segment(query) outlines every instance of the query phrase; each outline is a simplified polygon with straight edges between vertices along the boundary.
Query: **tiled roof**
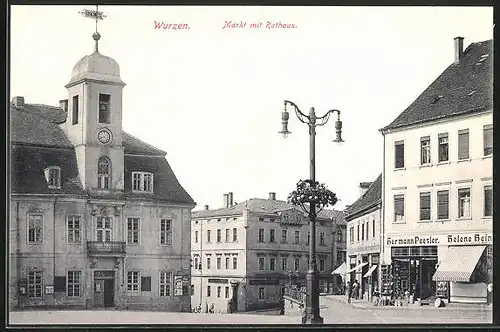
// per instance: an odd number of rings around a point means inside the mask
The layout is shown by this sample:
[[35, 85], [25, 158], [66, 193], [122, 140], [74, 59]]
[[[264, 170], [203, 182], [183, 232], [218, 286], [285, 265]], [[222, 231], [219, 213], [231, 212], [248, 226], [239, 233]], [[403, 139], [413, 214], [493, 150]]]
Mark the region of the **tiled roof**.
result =
[[485, 111], [493, 107], [493, 40], [473, 43], [468, 46], [458, 64], [452, 64], [405, 110], [389, 125], [382, 129], [382, 131], [464, 114]]
[[[246, 207], [251, 213], [274, 215], [277, 215], [279, 212], [291, 209], [296, 209], [304, 213], [304, 216], [308, 216], [300, 208], [281, 200], [274, 200], [253, 198], [230, 207], [211, 210], [203, 210], [193, 211], [192, 216], [194, 218], [202, 218], [223, 216], [236, 215], [241, 215]], [[318, 214], [318, 218], [325, 219], [330, 219], [336, 216], [343, 219], [343, 214], [339, 211], [329, 209], [325, 209]]]
[[346, 220], [352, 220], [353, 216], [381, 202], [382, 186], [382, 174], [380, 174], [374, 182], [370, 186], [362, 196], [352, 204], [345, 210]]
[[[77, 161], [74, 148], [62, 129], [55, 122], [61, 123], [63, 109], [44, 105], [27, 104], [21, 109], [12, 106], [10, 115], [12, 151], [12, 192], [30, 194], [86, 194], [81, 186], [79, 179]], [[124, 132], [123, 139], [125, 151], [124, 163], [125, 183], [124, 193], [113, 193], [118, 198], [161, 201], [183, 204], [194, 204], [193, 200], [179, 183], [168, 162], [164, 157], [166, 153]], [[137, 194], [131, 192], [131, 171], [142, 171], [154, 173], [154, 194]], [[44, 169], [48, 166], [61, 166], [62, 189], [49, 189], [44, 174]]]

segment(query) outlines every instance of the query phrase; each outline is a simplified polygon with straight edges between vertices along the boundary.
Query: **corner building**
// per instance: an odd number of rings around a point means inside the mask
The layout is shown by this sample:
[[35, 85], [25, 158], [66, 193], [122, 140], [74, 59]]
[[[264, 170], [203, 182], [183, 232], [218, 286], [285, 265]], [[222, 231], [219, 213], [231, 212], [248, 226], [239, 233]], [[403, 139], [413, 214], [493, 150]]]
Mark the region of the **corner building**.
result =
[[191, 210], [196, 204], [179, 183], [165, 157], [166, 153], [122, 131], [122, 94], [125, 84], [120, 77], [120, 70], [116, 61], [97, 52], [100, 35], [96, 33], [94, 37], [96, 45], [93, 53], [84, 57], [74, 66], [70, 82], [66, 85], [69, 99], [61, 100], [59, 107], [25, 103], [24, 97], [14, 97], [10, 107], [11, 143], [11, 157], [10, 232], [9, 303], [11, 307], [109, 308], [178, 311], [190, 311], [190, 232]]
[[403, 294], [407, 291], [417, 299], [431, 301], [437, 297], [452, 302], [484, 303], [488, 300], [487, 285], [492, 283], [492, 263], [493, 259], [492, 240], [493, 211], [492, 207], [493, 129], [493, 44], [491, 40], [471, 44], [463, 51], [463, 38], [457, 37], [455, 41], [455, 61], [403, 112], [388, 126], [381, 130], [384, 136], [383, 198], [384, 206], [384, 261], [391, 266], [398, 293]]

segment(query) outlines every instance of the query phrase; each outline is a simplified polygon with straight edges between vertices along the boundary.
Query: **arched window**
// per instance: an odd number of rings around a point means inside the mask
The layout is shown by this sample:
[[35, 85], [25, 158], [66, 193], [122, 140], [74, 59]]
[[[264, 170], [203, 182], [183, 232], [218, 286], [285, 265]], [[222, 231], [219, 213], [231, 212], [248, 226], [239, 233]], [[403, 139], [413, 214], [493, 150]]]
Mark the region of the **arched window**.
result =
[[109, 189], [110, 187], [111, 165], [111, 161], [106, 157], [100, 157], [98, 161], [98, 188], [101, 189]]

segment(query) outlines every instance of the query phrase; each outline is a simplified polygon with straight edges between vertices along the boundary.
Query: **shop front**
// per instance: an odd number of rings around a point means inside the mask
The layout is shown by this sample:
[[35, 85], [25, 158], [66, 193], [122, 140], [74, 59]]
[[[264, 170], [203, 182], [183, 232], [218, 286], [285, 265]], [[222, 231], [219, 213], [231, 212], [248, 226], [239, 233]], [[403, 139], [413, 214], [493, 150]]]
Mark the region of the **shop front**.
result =
[[380, 262], [380, 256], [377, 252], [377, 254], [372, 254], [368, 256], [369, 262], [369, 267], [363, 275], [363, 279], [366, 284], [365, 289], [366, 289], [365, 298], [371, 300], [375, 290], [379, 290], [379, 276], [378, 269]]

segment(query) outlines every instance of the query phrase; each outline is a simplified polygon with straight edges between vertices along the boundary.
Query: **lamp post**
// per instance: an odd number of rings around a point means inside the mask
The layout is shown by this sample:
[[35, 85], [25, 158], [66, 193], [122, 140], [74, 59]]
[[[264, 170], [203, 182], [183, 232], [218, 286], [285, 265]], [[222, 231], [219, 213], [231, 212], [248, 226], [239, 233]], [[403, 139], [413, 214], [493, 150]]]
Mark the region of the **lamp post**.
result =
[[[310, 229], [311, 239], [309, 245], [309, 266], [306, 278], [306, 294], [306, 309], [302, 324], [322, 324], [324, 320], [320, 315], [319, 304], [319, 274], [316, 263], [316, 239], [315, 235], [316, 231], [316, 204], [309, 204], [309, 211]], [[316, 127], [325, 125], [328, 121], [331, 114], [337, 112], [338, 117], [335, 123], [336, 137], [333, 141], [338, 143], [343, 142], [341, 135], [342, 122], [340, 120], [340, 110], [331, 110], [321, 117], [317, 117], [312, 106], [308, 115], [302, 113], [296, 104], [285, 99], [284, 104], [284, 110], [282, 113], [282, 129], [280, 132], [285, 138], [291, 133], [288, 129], [289, 114], [287, 110], [288, 104], [294, 108], [297, 118], [303, 123], [307, 124], [309, 128], [310, 144], [310, 180], [313, 190], [316, 185], [315, 172], [315, 145]]]

